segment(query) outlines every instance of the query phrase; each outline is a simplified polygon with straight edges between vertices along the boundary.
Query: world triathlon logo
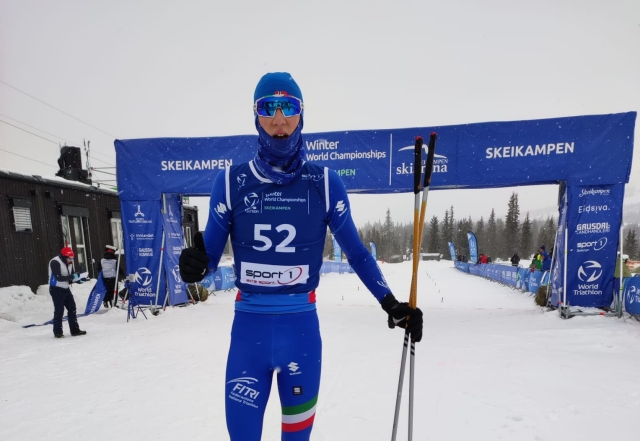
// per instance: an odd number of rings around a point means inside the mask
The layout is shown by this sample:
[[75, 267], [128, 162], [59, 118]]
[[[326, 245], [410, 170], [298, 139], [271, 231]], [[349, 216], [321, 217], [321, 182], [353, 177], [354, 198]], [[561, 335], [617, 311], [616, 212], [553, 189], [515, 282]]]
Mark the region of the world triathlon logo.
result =
[[135, 280], [135, 282], [142, 286], [142, 287], [146, 287], [150, 285], [152, 282], [152, 274], [150, 270], [144, 267], [140, 267], [136, 272], [134, 276]]
[[594, 261], [585, 261], [580, 267], [578, 271], [578, 278], [583, 282], [587, 283], [591, 283], [595, 281], [601, 277], [603, 272], [601, 266], [598, 262]]
[[246, 174], [239, 174], [236, 179], [238, 184], [238, 188], [244, 187], [246, 179]]
[[636, 286], [631, 286], [627, 292], [627, 300], [629, 304], [632, 304], [639, 301], [638, 297], [636, 294], [637, 290]]
[[252, 192], [253, 193], [250, 193], [244, 197], [244, 202], [246, 207], [245, 212], [254, 213], [255, 213], [259, 212], [258, 207], [260, 199], [260, 198], [256, 193]]

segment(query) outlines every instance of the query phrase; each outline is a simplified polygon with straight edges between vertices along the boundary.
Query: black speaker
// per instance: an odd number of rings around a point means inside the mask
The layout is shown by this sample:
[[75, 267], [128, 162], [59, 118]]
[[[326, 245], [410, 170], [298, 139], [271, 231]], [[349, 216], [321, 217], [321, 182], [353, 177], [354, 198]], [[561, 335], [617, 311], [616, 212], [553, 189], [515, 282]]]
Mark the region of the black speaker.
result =
[[74, 147], [66, 146], [61, 148], [61, 153], [59, 158], [58, 163], [60, 170], [68, 169], [69, 168], [82, 169], [81, 158], [81, 149], [78, 147]]

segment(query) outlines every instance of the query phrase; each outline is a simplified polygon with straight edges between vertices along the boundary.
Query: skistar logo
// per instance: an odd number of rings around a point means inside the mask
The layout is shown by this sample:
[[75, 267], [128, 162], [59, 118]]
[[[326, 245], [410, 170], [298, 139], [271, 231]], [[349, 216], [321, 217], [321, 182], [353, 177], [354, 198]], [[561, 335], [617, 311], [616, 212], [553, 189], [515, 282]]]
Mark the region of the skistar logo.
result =
[[589, 260], [583, 263], [580, 267], [578, 271], [578, 278], [583, 282], [587, 283], [591, 283], [597, 280], [601, 277], [603, 272], [601, 266], [598, 262]]
[[258, 207], [257, 209], [260, 199], [260, 198], [256, 193], [252, 192], [253, 193], [250, 193], [244, 197], [244, 202], [246, 207], [245, 212], [255, 213], [259, 212]]
[[[434, 154], [434, 158], [432, 170], [432, 173], [448, 173], [448, 159], [446, 156], [438, 154]], [[395, 174], [398, 175], [413, 175], [414, 171], [414, 166], [413, 162], [406, 163], [403, 161], [400, 165], [396, 167]], [[424, 173], [426, 166], [426, 160], [428, 152], [428, 144], [423, 144], [422, 165], [422, 172]], [[403, 152], [408, 151], [413, 156], [415, 145], [410, 145], [405, 147], [400, 148], [397, 152]]]

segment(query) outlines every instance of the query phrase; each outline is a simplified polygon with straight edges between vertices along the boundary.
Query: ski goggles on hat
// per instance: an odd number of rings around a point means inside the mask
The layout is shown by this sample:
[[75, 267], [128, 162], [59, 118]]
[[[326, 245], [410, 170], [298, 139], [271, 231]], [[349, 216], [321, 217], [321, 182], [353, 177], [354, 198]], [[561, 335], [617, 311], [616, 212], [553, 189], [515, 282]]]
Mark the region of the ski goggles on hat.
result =
[[300, 115], [303, 109], [303, 104], [301, 100], [293, 96], [281, 95], [274, 95], [260, 98], [254, 103], [254, 111], [258, 116], [267, 117], [274, 117], [278, 108], [280, 109], [285, 117], [291, 117]]

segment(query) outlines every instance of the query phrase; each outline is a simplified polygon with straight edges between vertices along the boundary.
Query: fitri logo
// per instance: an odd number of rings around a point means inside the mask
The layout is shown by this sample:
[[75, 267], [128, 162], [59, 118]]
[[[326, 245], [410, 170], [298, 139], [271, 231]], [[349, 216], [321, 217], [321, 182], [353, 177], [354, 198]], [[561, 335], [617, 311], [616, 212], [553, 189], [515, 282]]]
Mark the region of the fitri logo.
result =
[[601, 266], [598, 262], [589, 260], [583, 263], [580, 267], [578, 271], [578, 278], [583, 282], [590, 283], [595, 281], [601, 277], [603, 272]]

